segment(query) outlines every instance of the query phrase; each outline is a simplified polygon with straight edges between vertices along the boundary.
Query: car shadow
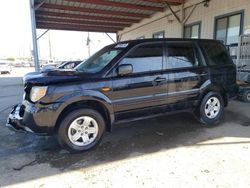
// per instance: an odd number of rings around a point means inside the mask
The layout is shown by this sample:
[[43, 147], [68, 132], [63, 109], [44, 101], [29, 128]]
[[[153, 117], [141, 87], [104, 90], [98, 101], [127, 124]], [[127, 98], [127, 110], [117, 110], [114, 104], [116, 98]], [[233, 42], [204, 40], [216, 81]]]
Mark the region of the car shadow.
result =
[[161, 117], [117, 125], [114, 131], [106, 134], [101, 144], [94, 149], [85, 153], [75, 154], [64, 153], [60, 152], [61, 149], [54, 138], [50, 138], [46, 142], [50, 143], [52, 142], [55, 144], [51, 147], [45, 147], [46, 152], [37, 155], [37, 158], [40, 163], [49, 163], [54, 167], [64, 169], [70, 169], [87, 167], [129, 158], [131, 157], [143, 155], [179, 147], [196, 145], [198, 143], [222, 137], [249, 137], [249, 132], [235, 132], [236, 126], [232, 129], [228, 128], [228, 131], [216, 131], [216, 129], [225, 129], [233, 123], [237, 126], [250, 126], [250, 118], [236, 114], [230, 111], [227, 111], [223, 122], [220, 127], [205, 128], [190, 115], [185, 113], [176, 115]]

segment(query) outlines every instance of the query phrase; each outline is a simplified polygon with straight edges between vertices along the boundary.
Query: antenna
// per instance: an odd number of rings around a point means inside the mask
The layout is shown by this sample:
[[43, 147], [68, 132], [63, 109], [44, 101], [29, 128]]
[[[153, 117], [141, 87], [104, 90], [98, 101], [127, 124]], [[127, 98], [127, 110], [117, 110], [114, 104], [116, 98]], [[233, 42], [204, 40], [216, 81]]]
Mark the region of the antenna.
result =
[[86, 44], [88, 47], [88, 54], [90, 58], [90, 53], [91, 55], [90, 50], [90, 44], [91, 40], [90, 39], [90, 35], [88, 31], [87, 39], [87, 43]]

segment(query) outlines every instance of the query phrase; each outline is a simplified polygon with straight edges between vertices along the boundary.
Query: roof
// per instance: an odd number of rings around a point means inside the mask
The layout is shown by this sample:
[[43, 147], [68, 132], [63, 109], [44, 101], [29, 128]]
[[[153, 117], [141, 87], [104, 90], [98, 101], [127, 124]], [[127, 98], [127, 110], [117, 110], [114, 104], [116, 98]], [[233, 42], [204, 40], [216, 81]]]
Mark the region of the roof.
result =
[[122, 41], [116, 42], [111, 44], [104, 47], [105, 48], [114, 49], [112, 48], [121, 49], [130, 49], [138, 45], [144, 45], [156, 43], [164, 43], [169, 44], [167, 43], [177, 44], [182, 42], [187, 43], [196, 43], [200, 45], [201, 43], [201, 45], [206, 42], [217, 44], [219, 44], [217, 43], [223, 44], [222, 41], [217, 40], [213, 39], [199, 39], [181, 38], [150, 38], [146, 39], [139, 39]]
[[195, 41], [206, 42], [208, 41], [221, 42], [220, 40], [212, 39], [205, 39], [201, 38], [203, 39], [187, 38], [147, 38], [145, 39], [139, 39], [129, 40], [125, 41], [117, 42], [117, 44], [124, 43], [129, 43], [134, 42], [138, 43], [149, 42], [158, 42], [156, 41], [169, 42], [167, 41], [171, 42], [174, 41], [178, 42], [187, 41]]
[[115, 33], [135, 23], [141, 22], [140, 21], [145, 18], [148, 18], [157, 12], [161, 12], [165, 10], [166, 6], [163, 1], [165, 1], [172, 5], [178, 5], [185, 2], [183, 0], [35, 0], [35, 4], [37, 8], [35, 13], [36, 15], [36, 24], [37, 28], [44, 29], [66, 30], [81, 31], [102, 32], [106, 32]]
[[[198, 39], [182, 38], [149, 38], [147, 39], [139, 39], [123, 41], [117, 42], [113, 44], [112, 44], [108, 46], [113, 46], [121, 44], [127, 44], [131, 46], [132, 46], [145, 43], [158, 42], [189, 42], [197, 42], [201, 43], [205, 42], [222, 43], [222, 41], [214, 39]], [[122, 48], [124, 48], [123, 46]]]

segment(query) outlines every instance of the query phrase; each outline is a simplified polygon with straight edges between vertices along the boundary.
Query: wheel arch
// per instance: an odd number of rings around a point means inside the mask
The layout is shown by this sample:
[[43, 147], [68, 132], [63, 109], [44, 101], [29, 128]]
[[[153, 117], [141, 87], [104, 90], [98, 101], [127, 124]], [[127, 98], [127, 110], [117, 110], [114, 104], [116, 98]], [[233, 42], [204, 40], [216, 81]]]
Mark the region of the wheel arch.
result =
[[218, 92], [222, 97], [224, 102], [224, 106], [227, 107], [228, 105], [228, 96], [225, 88], [221, 85], [209, 85], [209, 86], [203, 89], [201, 93], [198, 101], [198, 105], [200, 105], [203, 98], [210, 92]]
[[112, 126], [114, 119], [112, 113], [107, 107], [106, 105], [101, 102], [97, 100], [91, 99], [85, 99], [87, 100], [83, 100], [75, 101], [65, 106], [63, 110], [61, 112], [56, 121], [55, 130], [56, 131], [57, 131], [64, 117], [69, 113], [74, 110], [80, 109], [83, 108], [89, 108], [95, 110], [101, 114], [106, 122], [107, 130], [111, 132], [112, 130]]

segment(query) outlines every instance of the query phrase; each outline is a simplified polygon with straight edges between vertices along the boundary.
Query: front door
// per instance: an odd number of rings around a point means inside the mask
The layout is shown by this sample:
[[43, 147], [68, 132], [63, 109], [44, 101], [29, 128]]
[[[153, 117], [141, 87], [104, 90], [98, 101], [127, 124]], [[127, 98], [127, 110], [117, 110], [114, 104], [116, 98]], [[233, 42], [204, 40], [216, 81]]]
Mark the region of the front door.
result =
[[129, 64], [133, 65], [133, 71], [131, 74], [123, 76], [116, 75], [115, 67], [112, 87], [113, 89], [111, 96], [110, 94], [114, 108], [116, 119], [120, 120], [124, 119], [133, 118], [150, 115], [155, 112], [152, 111], [156, 106], [160, 105], [160, 97], [155, 97], [157, 94], [167, 90], [167, 89], [163, 87], [164, 83], [168, 79], [162, 76], [162, 70], [164, 58], [163, 57], [163, 42], [156, 42], [152, 43], [148, 43], [140, 45], [131, 50], [119, 63], [118, 65]]

